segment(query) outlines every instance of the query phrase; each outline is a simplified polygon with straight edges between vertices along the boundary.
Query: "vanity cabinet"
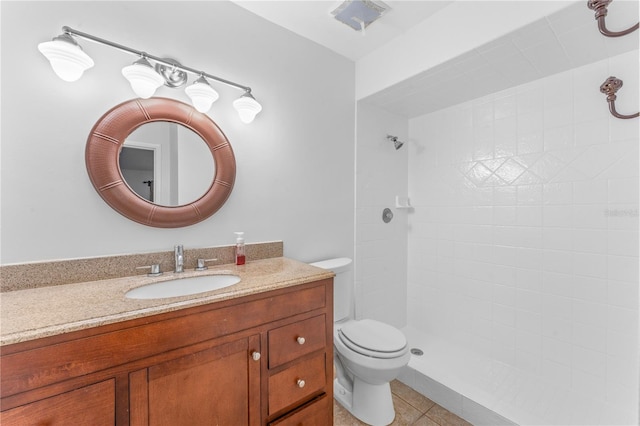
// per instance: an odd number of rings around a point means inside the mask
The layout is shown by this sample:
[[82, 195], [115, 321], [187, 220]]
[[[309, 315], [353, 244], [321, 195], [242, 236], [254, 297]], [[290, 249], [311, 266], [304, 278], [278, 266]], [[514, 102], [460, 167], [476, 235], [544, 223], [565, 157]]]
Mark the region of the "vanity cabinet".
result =
[[31, 424], [64, 425], [75, 424], [140, 426], [145, 425], [324, 425], [331, 424], [333, 405], [332, 278], [122, 322], [5, 346], [0, 359], [0, 422], [3, 426]]
[[258, 424], [260, 380], [260, 364], [247, 355], [250, 337], [219, 345], [129, 373], [130, 405], [130, 422], [131, 426], [154, 425], [177, 425], [181, 424], [204, 425], [241, 425]]
[[0, 419], [0, 425], [85, 425], [106, 426], [115, 424], [115, 380], [107, 380], [102, 382], [86, 386], [41, 400], [33, 402], [11, 409], [2, 412]]

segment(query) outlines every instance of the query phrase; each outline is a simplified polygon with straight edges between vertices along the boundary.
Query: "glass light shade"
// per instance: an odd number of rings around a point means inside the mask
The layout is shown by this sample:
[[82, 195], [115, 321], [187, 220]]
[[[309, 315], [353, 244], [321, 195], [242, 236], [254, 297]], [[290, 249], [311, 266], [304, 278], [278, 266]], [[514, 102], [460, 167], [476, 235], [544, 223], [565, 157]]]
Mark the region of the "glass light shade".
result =
[[77, 81], [82, 76], [84, 71], [92, 67], [95, 63], [68, 34], [64, 34], [53, 39], [52, 41], [40, 43], [38, 49], [49, 61], [55, 73], [63, 80], [69, 82]]
[[216, 90], [213, 89], [203, 76], [201, 76], [192, 84], [188, 86], [185, 90], [186, 93], [190, 98], [194, 107], [200, 112], [205, 113], [211, 108], [213, 102], [214, 102], [218, 99], [219, 95]]
[[123, 68], [122, 73], [130, 83], [133, 90], [138, 97], [146, 99], [149, 98], [155, 93], [156, 89], [163, 85], [165, 82], [164, 78], [157, 72], [145, 58], [142, 58], [132, 64]]
[[248, 124], [252, 122], [257, 114], [262, 110], [262, 107], [249, 92], [247, 92], [233, 102], [234, 107], [239, 114], [240, 118], [243, 123]]

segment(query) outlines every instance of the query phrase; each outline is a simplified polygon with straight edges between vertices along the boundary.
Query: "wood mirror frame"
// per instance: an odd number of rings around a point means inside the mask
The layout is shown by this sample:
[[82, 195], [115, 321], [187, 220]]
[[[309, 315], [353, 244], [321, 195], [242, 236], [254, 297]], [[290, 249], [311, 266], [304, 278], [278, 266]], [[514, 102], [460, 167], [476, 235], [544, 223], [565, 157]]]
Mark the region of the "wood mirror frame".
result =
[[[100, 196], [114, 209], [127, 218], [148, 226], [163, 228], [174, 228], [188, 226], [199, 222], [213, 215], [225, 202], [231, 193], [235, 180], [236, 166], [234, 154], [228, 139], [214, 121], [205, 114], [197, 112], [192, 106], [175, 100], [163, 98], [152, 98], [148, 99], [134, 99], [116, 106], [103, 115], [94, 126], [88, 137], [85, 153], [85, 161], [90, 180]], [[126, 184], [119, 168], [119, 155], [122, 145], [131, 132], [143, 124], [158, 121], [165, 121], [177, 123], [193, 131], [203, 139], [211, 151], [215, 164], [215, 174], [211, 184], [203, 196], [191, 203], [178, 206], [163, 206], [151, 203], [138, 195]]]

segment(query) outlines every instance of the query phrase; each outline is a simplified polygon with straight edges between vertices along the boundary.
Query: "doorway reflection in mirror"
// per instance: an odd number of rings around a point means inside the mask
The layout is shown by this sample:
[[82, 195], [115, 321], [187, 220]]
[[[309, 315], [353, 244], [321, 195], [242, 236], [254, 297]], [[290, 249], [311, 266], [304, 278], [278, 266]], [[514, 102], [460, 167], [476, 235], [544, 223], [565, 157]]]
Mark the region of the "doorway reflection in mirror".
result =
[[123, 145], [119, 158], [120, 171], [127, 185], [140, 197], [155, 204], [163, 206], [178, 206], [188, 204], [198, 199], [205, 194], [211, 185], [215, 174], [215, 166], [213, 158], [206, 143], [194, 132], [188, 128], [176, 123], [165, 121], [159, 121], [142, 125], [130, 134]]

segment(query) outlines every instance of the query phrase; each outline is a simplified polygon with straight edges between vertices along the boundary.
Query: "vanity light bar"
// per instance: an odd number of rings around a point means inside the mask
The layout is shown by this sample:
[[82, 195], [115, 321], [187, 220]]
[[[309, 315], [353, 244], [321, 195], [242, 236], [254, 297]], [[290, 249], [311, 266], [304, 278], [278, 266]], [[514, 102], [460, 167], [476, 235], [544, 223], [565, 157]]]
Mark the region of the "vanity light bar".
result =
[[[217, 94], [208, 84], [207, 79], [214, 80], [218, 82], [244, 91], [243, 95], [233, 103], [243, 122], [250, 123], [256, 115], [262, 108], [252, 95], [250, 87], [183, 65], [171, 59], [163, 58], [116, 43], [96, 36], [73, 29], [67, 26], [62, 26], [63, 34], [54, 38], [51, 42], [42, 43], [38, 46], [40, 51], [49, 59], [54, 70], [63, 80], [72, 81], [79, 79], [84, 71], [93, 66], [93, 62], [77, 43], [71, 35], [111, 47], [141, 57], [137, 61], [123, 69], [123, 73], [139, 96], [143, 93], [146, 98], [152, 96], [158, 86], [158, 76], [162, 78], [162, 82], [169, 87], [179, 87], [186, 82], [186, 73], [191, 73], [200, 77], [189, 87], [196, 87], [200, 90], [186, 91], [195, 103], [200, 106], [198, 110], [205, 113], [208, 109], [194, 98], [190, 92], [194, 92], [201, 96], [208, 96], [210, 102], [204, 102], [210, 106], [217, 98]], [[136, 90], [136, 84], [146, 85], [145, 90]], [[147, 60], [151, 60], [157, 64], [154, 70], [151, 66]]]

